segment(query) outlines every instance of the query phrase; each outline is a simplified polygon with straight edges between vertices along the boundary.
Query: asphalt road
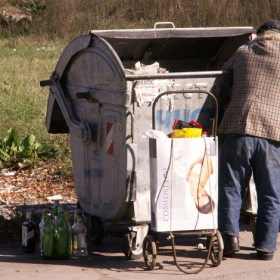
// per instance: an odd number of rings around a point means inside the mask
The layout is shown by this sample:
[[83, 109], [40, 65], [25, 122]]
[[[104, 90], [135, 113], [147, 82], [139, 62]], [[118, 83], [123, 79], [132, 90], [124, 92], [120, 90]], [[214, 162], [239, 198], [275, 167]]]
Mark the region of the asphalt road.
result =
[[[10, 280], [11, 279], [28, 280], [32, 279], [49, 280], [70, 280], [75, 279], [80, 280], [96, 280], [129, 279], [137, 280], [140, 279], [153, 279], [157, 280], [168, 279], [182, 279], [195, 280], [217, 279], [230, 280], [245, 279], [247, 280], [280, 279], [280, 253], [276, 252], [272, 261], [263, 261], [255, 260], [256, 254], [252, 245], [252, 233], [246, 224], [240, 232], [240, 239], [241, 251], [237, 253], [231, 258], [223, 259], [218, 267], [214, 267], [209, 259], [205, 268], [197, 274], [193, 274], [187, 275], [179, 270], [174, 262], [170, 241], [165, 234], [160, 235], [160, 244], [156, 259], [157, 260], [155, 269], [148, 271], [143, 258], [136, 260], [128, 260], [124, 255], [122, 251], [122, 246], [123, 238], [119, 237], [105, 236], [102, 245], [94, 247], [89, 245], [89, 256], [85, 259], [55, 260], [47, 261], [42, 259], [39, 252], [31, 254], [22, 253], [20, 242], [0, 243], [0, 279]], [[192, 271], [192, 267], [198, 267], [202, 265], [206, 258], [206, 250], [199, 251], [194, 249], [198, 243], [204, 242], [204, 238], [197, 236], [192, 237], [184, 236], [175, 237], [177, 258], [180, 267], [187, 271]], [[280, 237], [279, 242], [278, 246], [280, 246]]]

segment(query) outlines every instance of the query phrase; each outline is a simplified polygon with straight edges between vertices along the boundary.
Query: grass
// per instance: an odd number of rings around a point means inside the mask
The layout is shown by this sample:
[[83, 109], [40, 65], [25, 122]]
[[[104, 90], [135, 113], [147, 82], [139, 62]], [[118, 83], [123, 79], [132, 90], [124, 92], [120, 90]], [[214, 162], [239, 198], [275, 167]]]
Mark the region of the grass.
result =
[[4, 136], [9, 128], [12, 127], [16, 129], [21, 136], [33, 133], [40, 140], [50, 138], [46, 131], [45, 124], [45, 119], [48, 94], [48, 88], [40, 88], [40, 80], [47, 79], [53, 70], [61, 52], [62, 47], [58, 45], [50, 45], [50, 51], [42, 51], [42, 45], [35, 42], [31, 43], [27, 40], [13, 43], [7, 42], [0, 42], [0, 57], [1, 61], [0, 68], [0, 79], [1, 83], [0, 106], [1, 104], [0, 118], [1, 128], [0, 133], [0, 137]]
[[0, 139], [5, 137], [10, 127], [14, 128], [21, 138], [34, 133], [39, 143], [50, 143], [54, 142], [60, 145], [61, 149], [59, 154], [59, 158], [62, 164], [65, 165], [65, 170], [68, 174], [71, 163], [70, 161], [71, 157], [69, 147], [69, 135], [52, 135], [47, 132], [45, 123], [48, 95], [48, 88], [44, 88], [40, 87], [40, 81], [49, 78], [64, 48], [63, 42], [53, 42], [49, 43], [39, 42], [29, 37], [18, 37], [17, 39], [3, 40], [0, 41], [0, 106], [0, 121], [1, 125], [0, 132]]

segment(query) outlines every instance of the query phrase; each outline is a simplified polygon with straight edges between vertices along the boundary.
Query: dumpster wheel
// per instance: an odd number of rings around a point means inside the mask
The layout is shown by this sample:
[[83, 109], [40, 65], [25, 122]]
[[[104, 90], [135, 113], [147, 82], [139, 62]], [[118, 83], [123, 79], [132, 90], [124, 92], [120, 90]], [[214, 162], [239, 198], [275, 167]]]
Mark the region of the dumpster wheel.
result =
[[210, 244], [211, 237], [207, 237], [207, 240], [208, 246], [211, 246], [210, 258], [212, 263], [215, 267], [219, 266], [222, 260], [223, 254], [223, 240], [221, 234], [217, 229], [212, 240], [212, 244]]
[[156, 262], [156, 257], [157, 253], [156, 244], [153, 236], [152, 235], [148, 235], [144, 238], [143, 245], [143, 255], [145, 263], [148, 269], [149, 270], [153, 270], [155, 266]]
[[142, 243], [141, 246], [137, 246], [136, 241], [136, 234], [132, 232], [124, 235], [123, 246], [123, 251], [126, 257], [132, 260], [136, 260], [141, 258], [143, 255]]
[[96, 216], [85, 215], [85, 223], [87, 227], [87, 241], [92, 244], [95, 245], [99, 245], [102, 243], [104, 235], [104, 227], [102, 222], [100, 218]]

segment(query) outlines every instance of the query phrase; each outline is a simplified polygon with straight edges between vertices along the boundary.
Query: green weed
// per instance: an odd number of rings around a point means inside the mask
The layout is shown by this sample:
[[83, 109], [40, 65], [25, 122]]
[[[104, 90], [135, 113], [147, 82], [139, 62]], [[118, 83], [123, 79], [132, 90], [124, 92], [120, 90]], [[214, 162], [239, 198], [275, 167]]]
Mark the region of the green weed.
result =
[[53, 158], [57, 155], [58, 151], [57, 145], [43, 144], [39, 143], [36, 138], [33, 134], [28, 135], [21, 141], [16, 131], [12, 128], [10, 128], [7, 135], [4, 139], [0, 140], [0, 166], [10, 167], [18, 164], [19, 163], [26, 163], [34, 165], [39, 159], [43, 160]]

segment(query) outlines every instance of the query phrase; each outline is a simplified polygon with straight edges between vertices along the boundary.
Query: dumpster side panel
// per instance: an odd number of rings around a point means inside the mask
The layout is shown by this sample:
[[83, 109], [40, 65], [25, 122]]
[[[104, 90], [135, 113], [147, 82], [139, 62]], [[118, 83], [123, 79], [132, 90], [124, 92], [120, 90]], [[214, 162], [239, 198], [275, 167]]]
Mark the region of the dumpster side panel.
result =
[[151, 128], [151, 121], [152, 119], [151, 108], [148, 103], [144, 103], [141, 108], [134, 103], [133, 114], [134, 112], [134, 138], [135, 164], [136, 162], [135, 168], [137, 181], [136, 190], [136, 199], [133, 203], [134, 214], [136, 223], [149, 222], [151, 218], [150, 211], [150, 184], [149, 180], [150, 176], [149, 169], [149, 154], [148, 139], [143, 137], [144, 133]]
[[[135, 139], [141, 139], [143, 133], [152, 128], [151, 122], [152, 116], [152, 110], [151, 105], [156, 97], [161, 93], [167, 91], [194, 90], [204, 90], [212, 92], [218, 100], [219, 106], [219, 116], [223, 115], [226, 105], [229, 101], [232, 82], [232, 75], [219, 75], [217, 76], [185, 78], [171, 80], [142, 80], [140, 83], [136, 80], [133, 94], [135, 121]], [[167, 134], [172, 132], [172, 126], [175, 119], [179, 119], [188, 122], [192, 120], [197, 120], [203, 124], [203, 128], [210, 134], [211, 126], [211, 120], [214, 116], [215, 107], [212, 98], [208, 98], [207, 94], [201, 93], [187, 93], [182, 95], [170, 94], [161, 98], [156, 107], [155, 117], [156, 125], [156, 129], [164, 132]], [[218, 124], [220, 119], [219, 117]]]
[[[121, 126], [125, 121], [125, 108], [108, 108], [104, 108], [101, 112], [102, 119], [100, 124], [100, 140], [98, 153], [94, 152], [92, 144], [87, 146], [81, 144], [78, 136], [74, 134], [71, 135], [71, 147], [73, 159], [73, 166], [76, 190], [78, 195], [79, 202], [83, 209], [88, 213], [102, 218], [114, 220], [123, 219], [127, 214], [128, 209], [130, 205], [126, 200], [126, 178], [127, 174], [126, 165], [126, 146], [124, 140], [124, 131]], [[81, 110], [76, 105], [75, 112]]]

